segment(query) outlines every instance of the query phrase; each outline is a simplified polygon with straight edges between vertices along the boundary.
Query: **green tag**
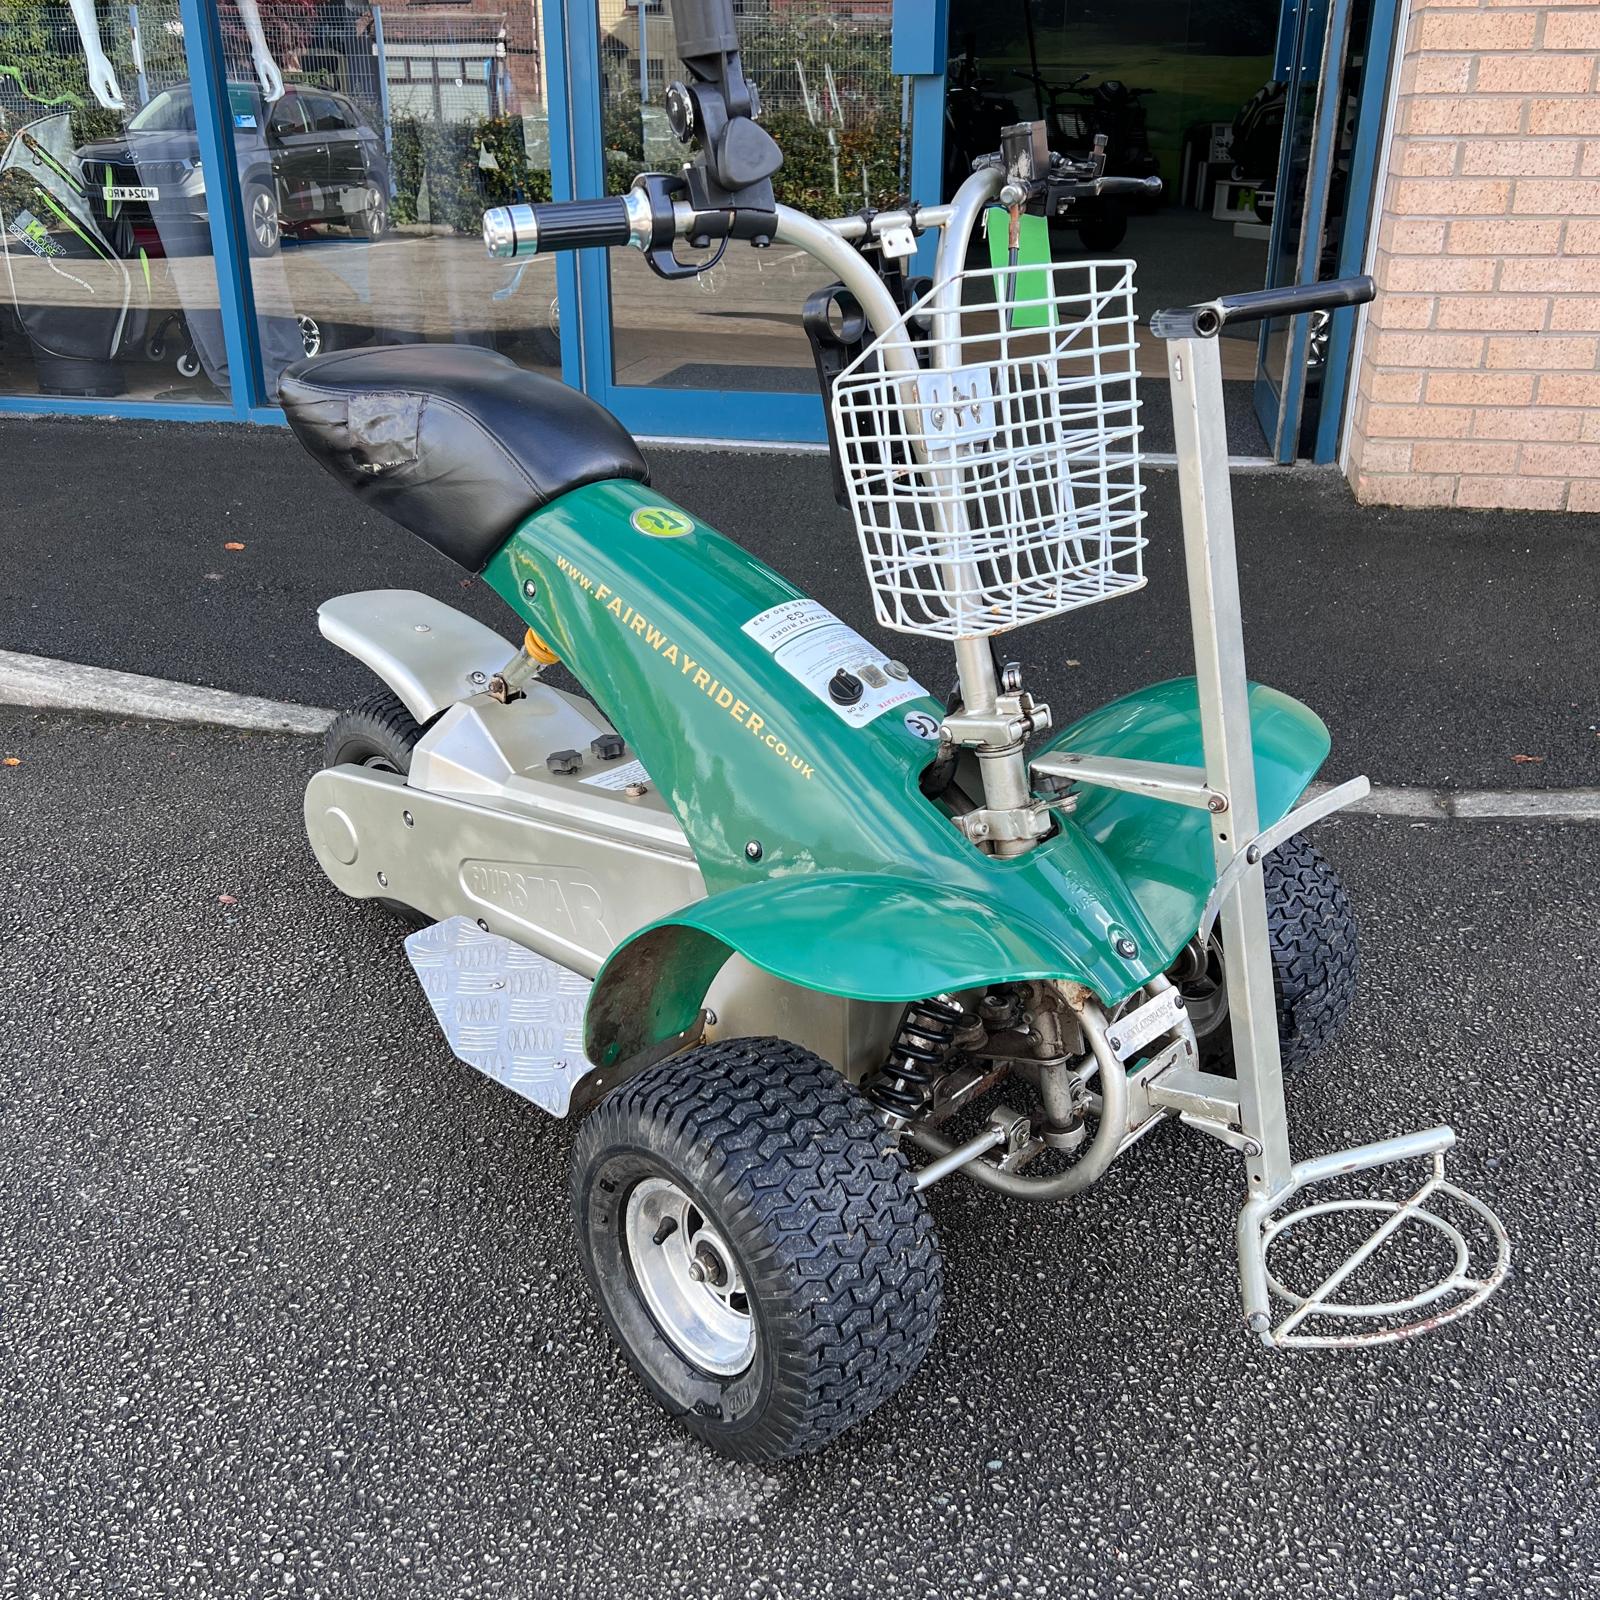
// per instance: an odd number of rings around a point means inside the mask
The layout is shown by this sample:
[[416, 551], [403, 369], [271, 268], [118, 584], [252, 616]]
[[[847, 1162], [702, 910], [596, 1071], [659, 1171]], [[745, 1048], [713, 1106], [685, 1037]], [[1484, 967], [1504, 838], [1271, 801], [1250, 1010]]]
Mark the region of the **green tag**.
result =
[[[1050, 249], [1048, 220], [1042, 217], [1024, 213], [1020, 219], [1018, 266], [1039, 269], [1006, 274], [996, 271], [996, 296], [1003, 304], [1009, 300], [1019, 302], [1011, 320], [1011, 326], [1020, 328], [1052, 326], [1055, 319], [1051, 298]], [[985, 212], [985, 229], [991, 264], [997, 270], [1009, 266], [1009, 214], [1004, 208], [994, 207]]]

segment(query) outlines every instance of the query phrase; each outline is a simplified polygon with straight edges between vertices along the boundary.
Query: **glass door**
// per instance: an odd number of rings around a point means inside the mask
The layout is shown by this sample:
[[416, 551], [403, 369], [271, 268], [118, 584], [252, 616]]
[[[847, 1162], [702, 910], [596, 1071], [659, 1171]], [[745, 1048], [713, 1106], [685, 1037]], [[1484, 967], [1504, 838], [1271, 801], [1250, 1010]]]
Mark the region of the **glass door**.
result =
[[[801, 311], [808, 296], [832, 277], [808, 257], [780, 244], [761, 251], [736, 243], [722, 256], [703, 251], [709, 269], [694, 279], [663, 281], [635, 251], [587, 252], [579, 266], [583, 385], [636, 431], [667, 435], [799, 440], [823, 438], [822, 410]], [[762, 120], [784, 151], [784, 165], [774, 181], [779, 201], [821, 216], [892, 205], [907, 191], [911, 158], [910, 98], [891, 66], [891, 8], [861, 6], [853, 0], [798, 0], [795, 4], [738, 5], [743, 70], [760, 95]], [[681, 73], [670, 8], [661, 0], [570, 0], [567, 10], [574, 168], [579, 196], [623, 192], [640, 171], [674, 170], [685, 157], [663, 110], [664, 91]]]
[[[1280, 34], [1276, 77], [1283, 85], [1282, 136], [1272, 204], [1267, 287], [1313, 282], [1337, 274], [1338, 223], [1343, 207], [1340, 154], [1350, 135], [1347, 59], [1352, 15], [1358, 0], [1286, 0]], [[1254, 400], [1257, 415], [1275, 458], [1285, 464], [1299, 454], [1309, 371], [1326, 349], [1327, 316], [1269, 320], [1260, 327]]]
[[220, 334], [219, 283], [208, 226], [192, 85], [199, 67], [182, 27], [177, 0], [70, 6], [63, 0], [18, 0], [0, 6], [0, 397], [27, 409], [104, 410], [132, 400], [171, 415], [200, 415], [230, 401], [231, 380]]
[[232, 118], [232, 177], [247, 235], [243, 268], [264, 400], [275, 401], [280, 374], [301, 357], [364, 346], [445, 341], [494, 349], [526, 368], [554, 374], [561, 368], [556, 263], [541, 256], [515, 265], [488, 260], [480, 239], [485, 207], [551, 197], [546, 61], [538, 0], [522, 0], [487, 13], [474, 8], [440, 12], [365, 0], [315, 8], [297, 0], [203, 0], [216, 8]]

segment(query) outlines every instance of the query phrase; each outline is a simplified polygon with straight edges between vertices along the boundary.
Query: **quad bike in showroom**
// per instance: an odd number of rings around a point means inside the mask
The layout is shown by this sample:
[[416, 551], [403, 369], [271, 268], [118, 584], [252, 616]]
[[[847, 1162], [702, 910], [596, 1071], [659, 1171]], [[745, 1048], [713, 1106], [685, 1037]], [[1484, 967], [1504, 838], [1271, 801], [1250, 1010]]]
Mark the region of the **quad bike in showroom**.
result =
[[[1444, 1177], [1445, 1126], [1297, 1162], [1291, 1153], [1281, 1069], [1322, 1045], [1350, 1005], [1356, 935], [1346, 895], [1303, 831], [1366, 791], [1365, 779], [1313, 790], [1330, 736], [1312, 710], [1245, 676], [1216, 336], [1223, 323], [1365, 301], [1367, 278], [1241, 295], [1157, 316], [1173, 398], [1197, 675], [1139, 690], [1060, 729], [995, 642], [1017, 627], [1137, 591], [1144, 579], [1131, 262], [1040, 260], [1041, 214], [1126, 182], [1048, 152], [1041, 124], [1016, 125], [949, 204], [818, 221], [773, 201], [778, 156], [741, 73], [730, 0], [675, 0], [676, 34], [689, 71], [668, 102], [696, 151], [679, 176], [645, 175], [626, 196], [493, 211], [484, 220], [491, 255], [634, 245], [666, 276], [693, 275], [676, 244], [803, 248], [837, 274], [831, 314], [812, 319], [840, 485], [855, 522], [880, 625], [953, 643], [960, 687], [946, 698], [762, 563], [654, 489], [633, 438], [598, 405], [483, 348], [426, 345], [347, 352], [299, 364], [282, 381], [286, 413], [304, 445], [357, 494], [485, 580], [517, 615], [522, 647], [432, 599], [402, 590], [345, 595], [320, 608], [322, 634], [375, 670], [385, 692], [337, 721], [304, 805], [315, 856], [338, 889], [423, 918], [407, 951], [454, 1052], [554, 1115], [578, 1115], [570, 1189], [579, 1252], [610, 1329], [650, 1393], [697, 1435], [733, 1457], [764, 1460], [817, 1448], [896, 1393], [934, 1337], [944, 1279], [927, 1190], [953, 1176], [1020, 1200], [1078, 1196], [1155, 1126], [1175, 1122], [1238, 1153], [1247, 1194], [1235, 1232], [1245, 1328], [1275, 1348], [1389, 1342], [1433, 1328], [1481, 1304], [1509, 1271], [1508, 1239], [1490, 1210]], [[938, 281], [920, 290], [904, 266], [923, 234], [939, 235]], [[992, 210], [999, 265], [965, 268], [972, 228]], [[1419, 1240], [1443, 1244], [1444, 1270], [1417, 1286]], [[1395, 1163], [1426, 1169], [1394, 1194], [1369, 1187]], [[559, 659], [588, 697], [540, 680]]]

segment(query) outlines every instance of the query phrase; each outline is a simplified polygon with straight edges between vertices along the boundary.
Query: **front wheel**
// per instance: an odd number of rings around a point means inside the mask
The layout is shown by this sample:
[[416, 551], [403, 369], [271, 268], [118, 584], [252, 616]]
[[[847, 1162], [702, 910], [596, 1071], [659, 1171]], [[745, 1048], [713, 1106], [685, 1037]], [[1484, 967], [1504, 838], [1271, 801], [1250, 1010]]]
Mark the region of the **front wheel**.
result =
[[363, 188], [359, 211], [346, 217], [353, 235], [371, 240], [380, 239], [389, 229], [389, 205], [386, 191], [377, 181], [370, 181]]
[[[1267, 856], [1263, 865], [1280, 1053], [1285, 1069], [1301, 1066], [1330, 1041], [1347, 1017], [1354, 999], [1358, 966], [1357, 922], [1347, 894], [1336, 872], [1311, 842], [1298, 834]], [[1214, 929], [1204, 952], [1191, 945], [1167, 974], [1184, 995], [1203, 1068], [1231, 1074], [1234, 1056], [1225, 985], [1225, 954], [1219, 930]]]
[[252, 182], [245, 185], [244, 200], [249, 251], [252, 256], [261, 257], [273, 254], [278, 248], [281, 240], [282, 220], [276, 196], [271, 188], [259, 182]]
[[934, 1228], [908, 1167], [864, 1097], [825, 1062], [801, 1047], [764, 1037], [701, 1046], [653, 1066], [606, 1096], [578, 1132], [572, 1160], [572, 1198], [579, 1251], [611, 1332], [654, 1398], [713, 1448], [738, 1460], [771, 1460], [816, 1450], [888, 1399], [917, 1369], [933, 1338], [942, 1296], [942, 1263]]

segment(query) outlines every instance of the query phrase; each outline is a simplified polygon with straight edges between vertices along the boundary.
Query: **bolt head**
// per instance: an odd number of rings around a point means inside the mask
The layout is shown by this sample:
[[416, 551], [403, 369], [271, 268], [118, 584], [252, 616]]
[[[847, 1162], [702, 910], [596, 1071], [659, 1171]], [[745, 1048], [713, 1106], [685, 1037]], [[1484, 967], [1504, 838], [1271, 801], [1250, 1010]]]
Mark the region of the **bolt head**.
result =
[[377, 882], [380, 886], [387, 887], [388, 883], [386, 872], [379, 870], [376, 875]]
[[402, 812], [404, 826], [408, 828], [414, 827], [414, 816], [408, 809]]
[[1207, 800], [1207, 810], [1217, 815], [1226, 810], [1228, 802], [1225, 797], [1219, 794], [1214, 794]]
[[531, 579], [523, 581], [522, 588], [522, 592], [525, 598], [531, 601], [536, 599], [538, 591], [537, 584]]
[[1125, 935], [1116, 939], [1114, 946], [1116, 953], [1124, 959], [1131, 959], [1137, 956], [1138, 948], [1135, 941]]
[[762, 843], [758, 840], [750, 840], [744, 848], [745, 855], [752, 862], [760, 861], [764, 853]]
[[690, 1261], [687, 1271], [689, 1278], [696, 1283], [704, 1281], [706, 1275], [704, 1267], [698, 1260]]
[[469, 675], [469, 681], [476, 685], [482, 685], [488, 682], [488, 675], [480, 670], [474, 670]]

